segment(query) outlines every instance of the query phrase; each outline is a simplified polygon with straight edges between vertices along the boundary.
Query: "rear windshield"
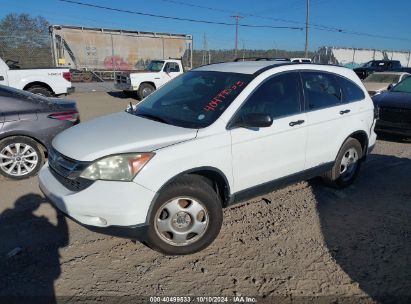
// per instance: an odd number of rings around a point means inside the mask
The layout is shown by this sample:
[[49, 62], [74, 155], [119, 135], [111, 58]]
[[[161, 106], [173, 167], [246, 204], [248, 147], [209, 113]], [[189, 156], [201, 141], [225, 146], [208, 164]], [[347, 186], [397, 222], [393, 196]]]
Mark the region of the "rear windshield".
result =
[[174, 79], [142, 101], [132, 113], [139, 116], [169, 124], [189, 128], [201, 128], [211, 125], [225, 111], [232, 102], [248, 84], [252, 80], [252, 75], [247, 74], [206, 71], [190, 71]]

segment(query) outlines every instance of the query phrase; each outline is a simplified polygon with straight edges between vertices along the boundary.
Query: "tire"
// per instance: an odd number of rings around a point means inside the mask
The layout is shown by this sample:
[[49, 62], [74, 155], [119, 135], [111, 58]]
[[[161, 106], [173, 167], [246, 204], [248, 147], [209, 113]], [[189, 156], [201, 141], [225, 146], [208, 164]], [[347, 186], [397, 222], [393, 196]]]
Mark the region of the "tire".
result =
[[37, 142], [30, 138], [21, 136], [16, 136], [7, 138], [0, 141], [0, 174], [10, 179], [19, 180], [31, 177], [37, 174], [44, 162], [44, 153], [42, 147]]
[[349, 186], [354, 181], [358, 174], [361, 164], [362, 156], [363, 152], [361, 145], [358, 140], [352, 138], [348, 138], [341, 147], [336, 159], [335, 163], [332, 169], [323, 176], [323, 180], [329, 185], [336, 188], [343, 188]]
[[146, 83], [141, 83], [137, 92], [138, 97], [141, 101], [143, 99], [155, 91], [155, 87], [150, 84]]
[[44, 87], [39, 86], [35, 86], [27, 89], [27, 91], [31, 92], [31, 93], [47, 97], [52, 97], [53, 95], [53, 93], [48, 89]]
[[213, 188], [201, 177], [197, 175], [184, 175], [167, 185], [159, 194], [155, 201], [150, 215], [147, 236], [147, 242], [150, 247], [166, 255], [181, 255], [190, 254], [202, 250], [212, 243], [218, 235], [221, 228], [223, 216], [222, 211], [222, 205], [219, 197]]

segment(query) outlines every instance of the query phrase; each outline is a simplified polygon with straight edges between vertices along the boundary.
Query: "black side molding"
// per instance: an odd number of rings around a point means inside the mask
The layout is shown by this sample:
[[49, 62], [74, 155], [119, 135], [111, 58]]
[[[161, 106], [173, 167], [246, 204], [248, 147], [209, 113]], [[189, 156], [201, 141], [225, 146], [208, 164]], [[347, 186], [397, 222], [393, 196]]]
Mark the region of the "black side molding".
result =
[[271, 181], [237, 192], [232, 195], [228, 205], [231, 205], [245, 201], [250, 199], [285, 187], [292, 184], [313, 178], [319, 176], [328, 171], [331, 170], [334, 165], [334, 162], [329, 162], [291, 175]]

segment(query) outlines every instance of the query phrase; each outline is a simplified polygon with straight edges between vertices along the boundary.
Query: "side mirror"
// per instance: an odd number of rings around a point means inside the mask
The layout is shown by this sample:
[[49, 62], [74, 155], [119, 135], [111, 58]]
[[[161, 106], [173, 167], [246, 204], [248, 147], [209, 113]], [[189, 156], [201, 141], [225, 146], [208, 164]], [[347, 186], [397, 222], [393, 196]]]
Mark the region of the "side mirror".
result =
[[273, 121], [270, 115], [269, 114], [259, 113], [250, 113], [235, 122], [233, 126], [237, 127], [252, 128], [261, 128], [268, 127], [272, 125]]

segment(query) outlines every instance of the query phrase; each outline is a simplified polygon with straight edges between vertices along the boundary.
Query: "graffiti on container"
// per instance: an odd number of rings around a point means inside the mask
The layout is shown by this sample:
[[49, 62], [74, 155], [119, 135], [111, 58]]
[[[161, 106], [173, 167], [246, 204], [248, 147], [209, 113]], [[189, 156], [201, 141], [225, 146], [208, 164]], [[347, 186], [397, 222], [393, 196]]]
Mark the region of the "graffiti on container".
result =
[[133, 65], [125, 61], [122, 57], [115, 55], [113, 56], [109, 56], [104, 59], [104, 66], [106, 69], [113, 70], [131, 70], [133, 69]]

